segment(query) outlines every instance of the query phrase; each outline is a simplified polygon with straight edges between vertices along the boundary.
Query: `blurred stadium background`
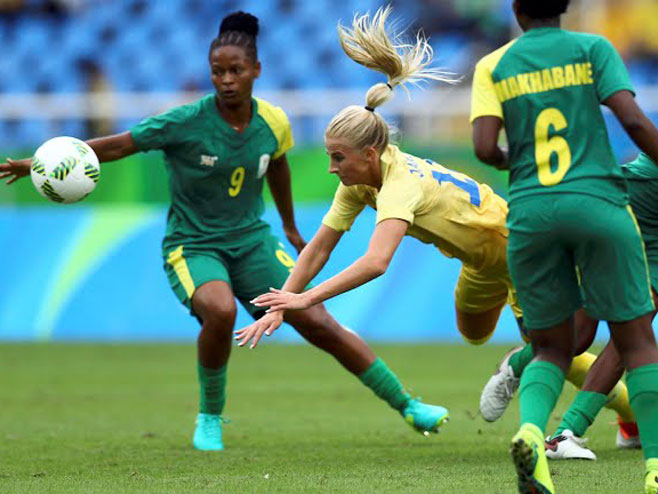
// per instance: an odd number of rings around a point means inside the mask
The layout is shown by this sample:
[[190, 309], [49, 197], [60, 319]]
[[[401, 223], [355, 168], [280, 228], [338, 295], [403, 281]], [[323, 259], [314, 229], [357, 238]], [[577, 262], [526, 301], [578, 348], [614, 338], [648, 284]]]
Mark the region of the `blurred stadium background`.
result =
[[[337, 41], [336, 23], [349, 21], [355, 11], [375, 10], [382, 2], [366, 0], [216, 0], [0, 0], [0, 157], [28, 157], [42, 141], [61, 134], [87, 138], [126, 130], [140, 119], [194, 99], [211, 90], [207, 65], [208, 47], [224, 14], [243, 9], [260, 17], [259, 55], [264, 67], [255, 94], [283, 107], [291, 119], [296, 145], [290, 156], [297, 219], [303, 234], [309, 239], [329, 204], [337, 182], [329, 175], [321, 139], [326, 122], [344, 105], [362, 102], [368, 86], [382, 79], [344, 56]], [[160, 246], [168, 200], [167, 179], [159, 154], [153, 152], [103, 166], [99, 188], [79, 206], [50, 205], [33, 190], [29, 180], [0, 189], [0, 243], [5, 249], [0, 285], [0, 340], [191, 341], [196, 337], [196, 324], [171, 293], [161, 266]], [[506, 175], [477, 164], [470, 146], [470, 79], [477, 59], [518, 34], [508, 0], [405, 0], [391, 2], [403, 26], [421, 27], [430, 38], [438, 64], [463, 78], [459, 84], [411, 91], [411, 100], [401, 92], [382, 111], [398, 128], [405, 149], [436, 160], [493, 186], [501, 194], [506, 196]], [[388, 273], [377, 281], [327, 303], [338, 319], [371, 340], [417, 342], [459, 340], [454, 323], [452, 293], [460, 264], [413, 240], [405, 240]], [[608, 36], [626, 59], [641, 105], [658, 120], [658, 3], [653, 0], [573, 0], [566, 26]], [[320, 276], [336, 272], [364, 251], [375, 215], [365, 212]], [[608, 116], [615, 151], [620, 161], [633, 158], [637, 150]], [[516, 325], [507, 311], [495, 337], [499, 341], [517, 340]], [[271, 207], [265, 216], [280, 233], [279, 220]], [[278, 340], [296, 341], [292, 330], [279, 332]], [[242, 310], [237, 325], [249, 322]]]

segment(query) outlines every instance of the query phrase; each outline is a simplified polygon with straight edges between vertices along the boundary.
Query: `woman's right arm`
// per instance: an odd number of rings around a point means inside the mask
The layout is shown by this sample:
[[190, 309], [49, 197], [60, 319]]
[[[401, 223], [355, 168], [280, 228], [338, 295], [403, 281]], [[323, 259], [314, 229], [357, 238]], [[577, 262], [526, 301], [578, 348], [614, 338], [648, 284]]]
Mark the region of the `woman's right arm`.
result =
[[[310, 242], [303, 249], [296, 264], [281, 290], [297, 293], [301, 293], [308, 284], [324, 266], [341, 237], [343, 233], [322, 224]], [[254, 349], [263, 335], [270, 336], [283, 322], [284, 311], [270, 311], [249, 325], [236, 331], [235, 336], [239, 346], [243, 346], [251, 340], [250, 348]]]
[[123, 133], [92, 139], [85, 142], [93, 149], [98, 158], [101, 163], [118, 160], [136, 153], [139, 151], [134, 141], [130, 132], [123, 132]]
[[[117, 160], [139, 152], [130, 132], [125, 132], [118, 134], [89, 140], [87, 143], [94, 151], [101, 163]], [[15, 160], [8, 158], [6, 163], [0, 163], [0, 179], [7, 179], [8, 185], [25, 176], [29, 175], [32, 159], [30, 158]]]
[[342, 236], [343, 232], [339, 232], [322, 224], [310, 242], [303, 249], [290, 275], [281, 289], [289, 292], [300, 293], [325, 265], [334, 249]]
[[617, 118], [627, 133], [639, 148], [651, 158], [654, 162], [658, 164], [658, 131], [636, 102], [631, 92], [623, 90], [615, 93], [603, 103], [610, 108]]

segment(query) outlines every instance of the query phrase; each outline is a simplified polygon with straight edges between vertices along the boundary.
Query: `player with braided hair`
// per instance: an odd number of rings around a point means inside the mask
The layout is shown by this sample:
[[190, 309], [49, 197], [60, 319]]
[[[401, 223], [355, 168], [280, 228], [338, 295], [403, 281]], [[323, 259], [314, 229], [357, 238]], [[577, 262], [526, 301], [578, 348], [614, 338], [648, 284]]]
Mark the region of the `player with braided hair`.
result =
[[[198, 339], [198, 377], [200, 389], [200, 404], [193, 444], [199, 450], [223, 450], [222, 428], [228, 363], [236, 314], [236, 298], [255, 319], [265, 312], [248, 301], [271, 287], [281, 287], [296, 262], [261, 217], [264, 207], [262, 196], [263, 181], [267, 179], [289, 241], [300, 252], [305, 244], [295, 225], [287, 151], [293, 146], [291, 127], [283, 110], [252, 95], [254, 83], [261, 71], [256, 42], [259, 27], [257, 17], [239, 11], [223, 19], [218, 36], [210, 46], [209, 63], [214, 92], [195, 102], [146, 119], [128, 132], [88, 141], [102, 162], [113, 161], [141, 151], [159, 150], [164, 152], [172, 198], [162, 250], [165, 270], [172, 288], [179, 299], [202, 324]], [[330, 354], [344, 367], [399, 413], [416, 430], [423, 433], [436, 432], [447, 416], [446, 410], [411, 397], [395, 375], [358, 335], [340, 325], [321, 304], [306, 310], [287, 314], [286, 319], [307, 341]], [[0, 178], [16, 179], [29, 174], [30, 160], [11, 161], [0, 165]]]

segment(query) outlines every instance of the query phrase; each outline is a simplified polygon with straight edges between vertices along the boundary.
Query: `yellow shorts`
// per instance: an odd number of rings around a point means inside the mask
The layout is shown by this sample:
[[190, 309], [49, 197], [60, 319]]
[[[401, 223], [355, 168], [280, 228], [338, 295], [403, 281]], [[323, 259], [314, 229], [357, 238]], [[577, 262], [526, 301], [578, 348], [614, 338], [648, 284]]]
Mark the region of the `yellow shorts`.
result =
[[481, 234], [480, 246], [476, 255], [462, 264], [462, 268], [455, 290], [455, 302], [457, 309], [465, 313], [476, 314], [486, 312], [497, 307], [501, 307], [507, 302], [511, 307], [517, 319], [522, 317], [522, 313], [510, 275], [507, 260], [507, 237], [492, 232], [488, 235]]
[[508, 303], [517, 318], [522, 317], [522, 312], [517, 299], [506, 264], [491, 268], [478, 270], [468, 265], [463, 265], [455, 290], [455, 305], [461, 311], [475, 314], [485, 312]]

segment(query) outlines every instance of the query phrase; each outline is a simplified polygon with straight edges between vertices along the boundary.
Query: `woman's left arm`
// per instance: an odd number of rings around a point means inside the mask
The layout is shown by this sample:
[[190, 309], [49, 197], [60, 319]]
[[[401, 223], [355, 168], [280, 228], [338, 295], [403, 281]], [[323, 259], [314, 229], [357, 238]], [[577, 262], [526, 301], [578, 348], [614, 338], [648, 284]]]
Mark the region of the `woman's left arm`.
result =
[[500, 118], [492, 116], [482, 116], [473, 121], [473, 131], [472, 136], [474, 149], [476, 156], [479, 160], [500, 170], [509, 170], [509, 157], [507, 151], [501, 148], [498, 144], [499, 136], [503, 126], [503, 122]]
[[283, 228], [287, 238], [299, 254], [306, 244], [298, 230], [295, 223], [293, 205], [291, 187], [291, 177], [290, 168], [285, 153], [283, 155], [271, 161], [268, 168], [266, 176], [270, 190], [283, 224]]
[[269, 311], [304, 309], [364, 284], [381, 275], [385, 272], [408, 227], [408, 222], [398, 219], [387, 219], [377, 225], [372, 236], [366, 253], [347, 268], [335, 276], [307, 291], [299, 294], [272, 289], [270, 293], [261, 295], [253, 301], [254, 305], [262, 307], [269, 307]]

